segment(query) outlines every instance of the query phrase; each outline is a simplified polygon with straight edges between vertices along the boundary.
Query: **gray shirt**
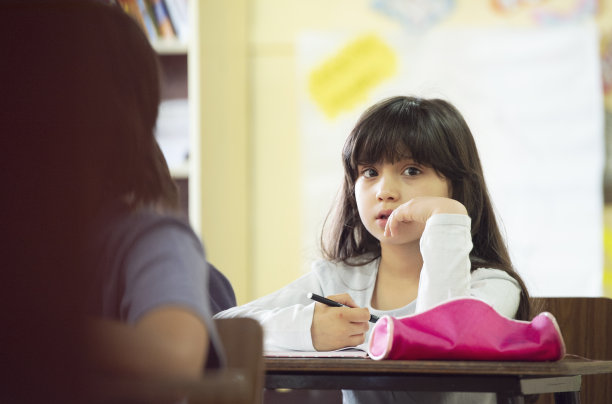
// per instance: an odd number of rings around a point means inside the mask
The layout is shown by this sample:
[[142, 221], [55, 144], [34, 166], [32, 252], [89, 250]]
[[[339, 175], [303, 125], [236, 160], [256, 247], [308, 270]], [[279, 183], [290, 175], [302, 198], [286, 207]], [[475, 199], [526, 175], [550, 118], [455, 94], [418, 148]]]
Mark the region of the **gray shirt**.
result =
[[115, 207], [103, 217], [100, 223], [98, 235], [93, 246], [92, 263], [95, 271], [91, 288], [89, 309], [91, 314], [131, 324], [136, 323], [143, 315], [160, 306], [169, 305], [181, 306], [196, 314], [205, 324], [211, 340], [209, 365], [216, 366], [224, 363], [221, 347], [210, 312], [208, 296], [209, 265], [206, 261], [202, 244], [189, 225], [176, 217], [146, 209], [130, 213], [120, 207]]

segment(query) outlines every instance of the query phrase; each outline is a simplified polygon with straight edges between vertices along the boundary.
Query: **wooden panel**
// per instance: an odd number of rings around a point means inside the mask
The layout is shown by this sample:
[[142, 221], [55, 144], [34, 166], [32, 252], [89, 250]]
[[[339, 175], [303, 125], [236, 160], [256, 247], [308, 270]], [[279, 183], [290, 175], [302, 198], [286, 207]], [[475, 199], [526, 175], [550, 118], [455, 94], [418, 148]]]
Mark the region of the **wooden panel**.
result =
[[419, 375], [427, 374], [444, 375], [476, 375], [481, 376], [490, 375], [547, 377], [596, 374], [612, 372], [612, 361], [599, 361], [569, 358], [556, 362], [482, 361], [402, 360], [389, 360], [377, 361], [367, 358], [307, 358], [285, 357], [267, 357], [265, 360], [267, 373], [302, 375], [302, 374], [357, 374], [378, 375], [382, 374]]
[[489, 392], [498, 393], [504, 396], [518, 396], [530, 394], [547, 393], [573, 392], [581, 386], [581, 376], [546, 377], [542, 378], [522, 379], [518, 376], [490, 375], [471, 375], [455, 374], [451, 375], [429, 374], [418, 375], [384, 374], [380, 373], [359, 377], [351, 373], [317, 374], [302, 374], [298, 376], [289, 374], [271, 374], [267, 373], [265, 387], [280, 388], [305, 389], [336, 389], [340, 387], [347, 390], [392, 391], [406, 390], [412, 392]]
[[[568, 297], [564, 298], [533, 298], [536, 308], [536, 312], [543, 311], [549, 311], [557, 318], [565, 342], [568, 355], [575, 355], [591, 359], [612, 359], [612, 345], [610, 341], [612, 337], [612, 299], [606, 298], [595, 298]], [[581, 401], [585, 403], [612, 403], [612, 375], [593, 375], [583, 377], [581, 396]], [[552, 395], [542, 395], [538, 401], [538, 404], [554, 403]]]
[[251, 391], [249, 395], [253, 400], [249, 402], [255, 404], [262, 403], [263, 395], [264, 366], [262, 353], [263, 347], [263, 330], [257, 321], [249, 318], [233, 318], [229, 319], [216, 319], [215, 324], [217, 328], [226, 353], [228, 369], [239, 369], [246, 370], [246, 375], [251, 378], [250, 383]]
[[342, 404], [342, 395], [340, 390], [296, 390], [286, 389], [270, 390], [268, 389], [264, 391], [264, 404], [308, 404], [312, 403], [323, 404]]

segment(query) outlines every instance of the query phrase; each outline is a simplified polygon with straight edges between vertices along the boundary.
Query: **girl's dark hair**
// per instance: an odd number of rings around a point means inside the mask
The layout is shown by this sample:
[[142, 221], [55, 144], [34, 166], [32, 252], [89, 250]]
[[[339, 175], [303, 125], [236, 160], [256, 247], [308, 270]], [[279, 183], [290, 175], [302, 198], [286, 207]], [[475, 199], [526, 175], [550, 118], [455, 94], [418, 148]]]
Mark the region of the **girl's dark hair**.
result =
[[489, 267], [505, 271], [517, 281], [521, 288], [521, 298], [516, 318], [525, 320], [530, 318], [529, 297], [526, 286], [514, 269], [504, 241], [499, 229], [484, 179], [483, 173], [475, 142], [469, 127], [457, 109], [448, 102], [440, 99], [422, 99], [404, 96], [397, 96], [381, 101], [364, 112], [344, 144], [342, 158], [345, 175], [336, 205], [325, 221], [321, 238], [322, 251], [326, 259], [351, 265], [361, 265], [376, 259], [381, 255], [380, 242], [367, 231], [360, 219], [355, 198], [355, 183], [358, 177], [358, 164], [375, 163], [384, 161], [393, 162], [409, 157], [419, 164], [432, 167], [441, 175], [450, 181], [452, 189], [452, 198], [465, 205], [472, 222], [471, 232], [473, 247], [470, 257], [472, 271], [480, 267]]

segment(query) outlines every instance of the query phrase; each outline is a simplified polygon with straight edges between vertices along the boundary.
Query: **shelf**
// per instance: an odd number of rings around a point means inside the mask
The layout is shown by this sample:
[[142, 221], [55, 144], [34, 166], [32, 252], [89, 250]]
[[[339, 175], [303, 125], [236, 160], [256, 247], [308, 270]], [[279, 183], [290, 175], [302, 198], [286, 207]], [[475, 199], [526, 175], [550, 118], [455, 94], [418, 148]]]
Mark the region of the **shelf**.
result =
[[199, 1], [179, 0], [147, 3], [140, 1], [124, 0], [118, 2], [126, 12], [136, 20], [147, 36], [153, 49], [158, 57], [160, 73], [160, 94], [161, 100], [155, 136], [169, 167], [170, 174], [179, 187], [181, 209], [194, 225], [196, 232], [199, 227], [200, 216], [199, 209], [200, 197], [196, 182], [190, 173], [196, 166], [197, 151], [191, 151], [195, 146], [189, 126], [192, 119], [188, 114], [189, 60], [190, 46], [198, 42], [189, 40], [189, 26], [198, 27], [197, 19], [193, 19], [190, 9], [197, 6]]
[[159, 55], [173, 55], [188, 54], [188, 43], [176, 40], [156, 40], [152, 42], [152, 46]]
[[186, 162], [185, 163], [178, 165], [176, 165], [169, 167], [172, 178], [177, 179], [188, 179], [189, 175], [189, 164], [190, 163]]

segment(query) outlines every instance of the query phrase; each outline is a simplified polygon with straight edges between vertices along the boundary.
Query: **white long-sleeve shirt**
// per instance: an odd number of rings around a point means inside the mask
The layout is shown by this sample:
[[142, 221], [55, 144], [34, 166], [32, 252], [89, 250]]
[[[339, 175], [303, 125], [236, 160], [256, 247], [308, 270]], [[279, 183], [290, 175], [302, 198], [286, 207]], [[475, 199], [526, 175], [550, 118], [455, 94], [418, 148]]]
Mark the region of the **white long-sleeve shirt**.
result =
[[348, 292], [358, 306], [368, 308], [371, 313], [379, 316], [386, 315], [401, 317], [423, 311], [450, 298], [465, 296], [477, 297], [488, 303], [499, 313], [508, 317], [514, 317], [518, 308], [520, 297], [520, 285], [504, 271], [494, 269], [480, 268], [471, 273], [469, 256], [472, 246], [470, 231], [470, 218], [464, 215], [440, 214], [432, 216], [427, 222], [420, 243], [424, 263], [421, 271], [417, 298], [406, 306], [388, 311], [376, 310], [370, 306], [377, 275], [380, 258], [358, 267], [321, 260], [314, 263], [311, 271], [277, 291], [241, 306], [231, 308], [217, 314], [214, 318], [250, 317], [259, 321], [264, 329], [264, 346], [266, 350], [283, 349], [314, 351], [310, 330], [314, 311], [314, 302], [306, 297], [311, 292], [324, 296]]

